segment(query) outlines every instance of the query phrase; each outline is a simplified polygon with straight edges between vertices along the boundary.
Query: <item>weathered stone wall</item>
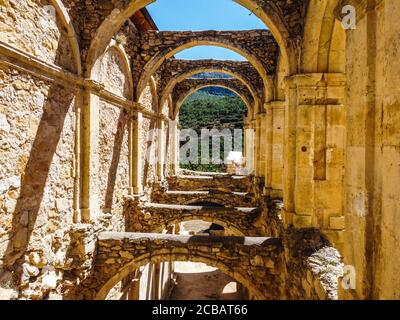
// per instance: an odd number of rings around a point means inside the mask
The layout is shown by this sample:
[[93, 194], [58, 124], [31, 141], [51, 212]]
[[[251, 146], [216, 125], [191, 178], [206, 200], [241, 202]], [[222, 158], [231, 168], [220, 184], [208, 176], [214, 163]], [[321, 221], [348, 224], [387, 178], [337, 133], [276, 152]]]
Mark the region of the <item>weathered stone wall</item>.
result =
[[139, 87], [138, 92], [140, 92], [145, 88], [141, 87], [149, 80], [149, 73], [155, 72], [158, 69], [152, 70], [155, 66], [161, 64], [164, 58], [170, 58], [169, 54], [179, 48], [190, 47], [193, 42], [208, 44], [219, 44], [225, 47], [234, 47], [242, 50], [245, 55], [254, 56], [258, 63], [265, 68], [267, 74], [274, 74], [276, 70], [276, 61], [279, 54], [279, 48], [274, 38], [268, 30], [251, 30], [249, 31], [229, 31], [173, 32], [167, 31], [159, 32], [151, 31], [136, 33], [134, 37], [134, 41], [129, 45], [129, 54], [133, 57], [133, 62], [134, 78]]
[[128, 126], [129, 120], [128, 111], [104, 102], [100, 102], [99, 129], [99, 167], [98, 178], [100, 197], [100, 217], [110, 219], [110, 223], [114, 226], [115, 230], [125, 230], [124, 226], [123, 207], [123, 197], [127, 194], [129, 186]]
[[116, 46], [111, 46], [104, 55], [98, 62], [97, 73], [98, 71], [98, 81], [105, 86], [105, 89], [119, 96], [124, 97], [129, 99], [133, 93], [130, 85], [128, 73], [130, 72], [126, 67], [123, 60], [124, 58], [121, 53]]
[[154, 183], [156, 174], [156, 133], [156, 121], [148, 118], [143, 118], [142, 122], [141, 133], [141, 150], [140, 154], [141, 158], [141, 168], [140, 172], [143, 189], [147, 196], [150, 196], [152, 185]]
[[286, 289], [287, 299], [302, 300], [338, 300], [339, 279], [343, 274], [343, 264], [339, 253], [328, 241], [323, 238], [318, 230], [313, 229], [298, 231], [288, 228], [283, 235], [283, 241], [285, 249], [286, 266], [287, 270]]
[[157, 106], [155, 105], [153, 101], [155, 98], [153, 95], [153, 93], [150, 85], [148, 85], [144, 90], [141, 97], [140, 96], [139, 102], [148, 110], [157, 110]]
[[247, 82], [261, 98], [263, 95], [263, 81], [255, 68], [248, 62], [237, 61], [203, 60], [195, 60], [167, 59], [162, 65], [157, 72], [159, 76], [159, 82], [158, 91], [160, 96], [162, 96], [165, 89], [167, 89], [171, 82], [188, 73], [199, 73], [199, 70], [216, 70], [216, 72], [220, 72], [225, 71], [229, 74], [234, 74], [239, 76], [247, 81]]
[[[0, 112], [1, 124], [1, 176], [0, 201], [1, 205], [0, 238], [0, 260], [3, 271], [12, 268], [15, 272], [13, 281], [16, 287], [23, 289], [23, 296], [40, 298], [48, 291], [55, 288], [62, 277], [62, 266], [68, 241], [66, 233], [73, 220], [74, 165], [75, 125], [74, 92], [56, 85], [36, 79], [18, 71], [2, 67], [0, 74], [1, 81], [0, 90], [1, 108]], [[43, 281], [43, 288], [39, 287]]]
[[0, 7], [0, 28], [2, 31], [0, 35], [0, 41], [4, 42], [17, 49], [36, 57], [45, 62], [58, 65], [70, 71], [76, 71], [74, 66], [67, 33], [60, 20], [60, 19], [50, 1], [44, 0], [21, 1], [15, 0], [5, 0]]
[[361, 299], [400, 299], [400, 290], [399, 266], [400, 250], [398, 243], [400, 201], [398, 189], [400, 174], [399, 130], [400, 126], [399, 116], [400, 94], [398, 85], [399, 79], [399, 65], [394, 62], [400, 59], [399, 44], [399, 18], [400, 2], [393, 0], [379, 2], [375, 7], [368, 1], [360, 1], [357, 13], [357, 29], [346, 31], [346, 64], [348, 90], [346, 96], [347, 122], [347, 145], [345, 189], [346, 195], [345, 207], [346, 217], [345, 246], [345, 263], [356, 268], [356, 289], [343, 291], [343, 297]]
[[154, 234], [114, 233], [103, 233], [99, 235], [98, 252], [92, 276], [82, 283], [70, 298], [97, 299], [103, 299], [112, 287], [127, 275], [132, 268], [140, 266], [149, 262], [157, 263], [167, 261], [184, 261], [203, 262], [212, 266], [216, 266], [240, 282], [249, 289], [251, 295], [259, 299], [272, 298], [280, 298], [282, 294], [282, 276], [279, 271], [282, 267], [282, 247], [279, 239], [265, 238], [219, 237], [197, 237], [175, 236]]
[[170, 190], [185, 191], [218, 190], [229, 192], [233, 191], [238, 192], [250, 192], [251, 184], [251, 179], [248, 177], [239, 177], [221, 176], [215, 175], [217, 176], [171, 176], [167, 178], [168, 184]]
[[192, 205], [187, 206], [174, 204], [144, 203], [132, 198], [126, 198], [124, 214], [127, 221], [127, 231], [132, 232], [139, 232], [152, 233], [161, 232], [174, 225], [185, 221], [196, 220], [200, 220], [217, 223], [236, 235], [258, 236], [265, 235], [263, 232], [265, 222], [258, 208], [229, 208], [224, 207]]
[[[97, 186], [99, 194], [98, 198], [100, 211], [98, 215], [104, 222], [113, 225], [116, 230], [124, 231], [124, 222], [122, 206], [123, 195], [126, 195], [129, 187], [129, 172], [128, 139], [129, 115], [127, 110], [118, 106], [113, 105], [100, 99], [98, 113], [99, 128], [98, 149], [98, 181]], [[132, 94], [132, 90], [127, 69], [120, 51], [115, 47], [110, 47], [98, 63], [99, 67], [97, 72], [98, 80], [107, 90], [121, 97], [129, 98]]]

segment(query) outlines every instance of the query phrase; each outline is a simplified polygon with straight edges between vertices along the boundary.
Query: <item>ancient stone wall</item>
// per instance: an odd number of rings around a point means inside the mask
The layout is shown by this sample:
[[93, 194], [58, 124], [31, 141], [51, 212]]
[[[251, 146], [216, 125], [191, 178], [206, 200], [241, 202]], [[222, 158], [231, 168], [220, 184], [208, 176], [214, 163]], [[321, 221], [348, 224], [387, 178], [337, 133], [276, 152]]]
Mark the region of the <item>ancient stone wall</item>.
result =
[[75, 125], [74, 92], [57, 85], [42, 81], [16, 70], [2, 67], [0, 72], [1, 82], [1, 131], [2, 150], [1, 165], [1, 223], [1, 243], [0, 260], [3, 271], [12, 267], [18, 271], [13, 280], [16, 287], [21, 286], [27, 296], [31, 294], [40, 296], [46, 291], [40, 289], [40, 283], [46, 279], [45, 275], [50, 272], [59, 282], [62, 276], [61, 270], [51, 271], [62, 265], [65, 254], [65, 233], [73, 219], [74, 191], [74, 161]]
[[116, 230], [124, 230], [124, 220], [122, 207], [123, 205], [123, 197], [127, 195], [129, 184], [129, 169], [128, 134], [129, 115], [126, 110], [120, 108], [104, 102], [100, 102], [99, 131], [99, 171], [100, 209], [100, 216], [108, 217]]
[[279, 270], [282, 266], [282, 249], [279, 239], [265, 238], [219, 237], [196, 237], [174, 236], [154, 234], [114, 233], [104, 233], [99, 235], [98, 253], [95, 264], [94, 272], [74, 293], [74, 298], [93, 299], [102, 299], [114, 285], [127, 276], [132, 268], [151, 262], [156, 263], [166, 261], [183, 261], [204, 262], [212, 266], [216, 266], [240, 282], [249, 289], [251, 295], [259, 299], [272, 298], [281, 298], [282, 280]]
[[399, 60], [399, 27], [398, 23], [400, 4], [397, 0], [381, 1], [376, 7], [368, 6], [367, 1], [359, 1], [357, 15], [357, 29], [346, 31], [346, 62], [348, 89], [346, 94], [347, 126], [346, 170], [345, 187], [346, 196], [345, 207], [346, 216], [345, 249], [344, 255], [346, 265], [354, 266], [356, 270], [356, 289], [343, 291], [343, 297], [361, 299], [399, 299], [398, 260], [400, 256], [400, 250], [398, 244], [400, 199], [398, 191], [398, 182], [400, 177], [399, 126], [399, 102], [400, 93], [398, 85], [398, 64], [394, 63]]
[[297, 300], [338, 300], [338, 295], [339, 282], [343, 272], [343, 264], [339, 252], [325, 239], [321, 235], [319, 231], [310, 229], [297, 231], [290, 228], [283, 233], [283, 241], [285, 249], [286, 266], [287, 270], [286, 289], [287, 298]]
[[205, 176], [171, 176], [167, 178], [168, 184], [170, 190], [192, 191], [213, 190], [219, 190], [227, 192], [233, 192], [231, 191], [242, 192], [250, 192], [251, 186], [251, 179], [248, 177], [243, 177], [219, 176], [203, 175]]
[[193, 205], [188, 206], [175, 204], [144, 203], [132, 198], [127, 198], [125, 204], [125, 209], [124, 214], [127, 221], [127, 231], [132, 232], [139, 232], [152, 233], [161, 232], [178, 223], [193, 220], [199, 220], [218, 223], [233, 234], [237, 235], [258, 236], [263, 235], [262, 228], [264, 221], [258, 208], [227, 208], [225, 207]]
[[257, 71], [249, 62], [235, 61], [204, 60], [197, 60], [193, 61], [176, 59], [167, 59], [162, 65], [157, 72], [159, 76], [160, 81], [158, 89], [159, 95], [162, 96], [165, 89], [167, 89], [171, 82], [181, 77], [186, 74], [197, 73], [202, 70], [209, 70], [208, 72], [215, 70], [215, 72], [220, 72], [225, 71], [229, 74], [235, 74], [246, 80], [261, 98], [263, 95], [263, 83], [261, 78]]
[[68, 35], [57, 14], [53, 6], [51, 1], [43, 0], [24, 1], [10, 0], [6, 0], [0, 7], [0, 28], [2, 31], [0, 35], [0, 41], [1, 41], [21, 51], [31, 55], [45, 62], [58, 65], [70, 71], [76, 71], [69, 44]]
[[193, 32], [170, 32], [166, 31], [162, 32], [148, 31], [135, 34], [133, 43], [129, 42], [129, 53], [133, 60], [133, 71], [135, 83], [138, 83], [137, 93], [141, 93], [144, 88], [144, 84], [147, 83], [150, 77], [158, 68], [166, 58], [171, 58], [174, 52], [178, 50], [190, 47], [197, 43], [212, 44], [230, 48], [235, 48], [242, 51], [245, 56], [254, 57], [254, 63], [259, 63], [260, 68], [264, 68], [267, 74], [273, 74], [276, 70], [276, 62], [279, 52], [278, 46], [274, 39], [268, 30], [253, 30], [249, 31], [215, 31]]

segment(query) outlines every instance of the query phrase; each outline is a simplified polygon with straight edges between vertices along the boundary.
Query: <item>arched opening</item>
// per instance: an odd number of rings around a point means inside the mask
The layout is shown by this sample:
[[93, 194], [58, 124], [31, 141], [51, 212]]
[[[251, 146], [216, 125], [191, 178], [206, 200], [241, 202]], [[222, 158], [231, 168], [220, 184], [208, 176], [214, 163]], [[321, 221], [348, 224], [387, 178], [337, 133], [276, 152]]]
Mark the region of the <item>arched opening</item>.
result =
[[[183, 93], [176, 102], [176, 113], [179, 120], [181, 131], [180, 166], [184, 169], [203, 172], [219, 172], [236, 173], [236, 167], [240, 168], [240, 162], [244, 152], [243, 139], [244, 119], [246, 115], [246, 106], [249, 110], [249, 102], [236, 90], [222, 84], [218, 86], [211, 84], [203, 84], [203, 85], [192, 87], [187, 93]], [[234, 155], [236, 159], [229, 159]]]
[[107, 300], [219, 300], [250, 300], [249, 290], [241, 283], [212, 264], [204, 262], [176, 261], [167, 261], [158, 263], [149, 263], [136, 269], [130, 274], [112, 287], [107, 293], [104, 299]]
[[[87, 75], [90, 75], [93, 64], [104, 49], [108, 41], [134, 13], [148, 5], [155, 2], [154, 0], [142, 0], [133, 3], [131, 2], [116, 8], [108, 15], [97, 30], [89, 48], [87, 58]], [[282, 20], [283, 18], [275, 12], [271, 13], [265, 12], [255, 1], [249, 0], [236, 0], [236, 2], [251, 12], [257, 17], [268, 27], [278, 43], [282, 54], [284, 63], [289, 74], [294, 73], [296, 69], [296, 57], [295, 48], [288, 47], [289, 32]], [[253, 63], [262, 76], [263, 80], [267, 83], [268, 79], [264, 69], [256, 60], [251, 58], [251, 54], [247, 54], [247, 59]], [[158, 68], [160, 63], [153, 62], [160, 59], [154, 59], [147, 71], [145, 76], [152, 75]], [[146, 84], [148, 80], [144, 79], [138, 87], [137, 95], [139, 97], [143, 86], [142, 83]], [[202, 42], [200, 38], [197, 45], [206, 45], [213, 44], [208, 41]], [[174, 56], [180, 49], [171, 51], [169, 57]], [[160, 55], [161, 60], [165, 59], [168, 55], [166, 52]], [[221, 45], [234, 50], [235, 46], [231, 47], [226, 43]], [[188, 48], [191, 44], [183, 44]], [[236, 48], [236, 50], [239, 54], [240, 49]]]
[[[119, 281], [110, 289], [105, 298], [107, 300], [233, 300], [246, 300], [250, 299], [248, 289], [223, 268], [216, 262], [207, 261], [194, 257], [188, 260], [163, 259], [159, 257], [135, 269], [131, 269], [131, 273]], [[200, 217], [184, 218], [174, 221], [170, 221], [162, 233], [171, 233], [180, 236], [208, 236], [212, 237], [235, 236], [244, 236], [239, 232], [217, 219], [204, 219]], [[214, 202], [197, 202], [192, 205], [224, 207]]]
[[271, 101], [274, 97], [274, 88], [272, 78], [268, 75], [264, 66], [254, 54], [250, 50], [235, 43], [222, 39], [217, 36], [205, 36], [207, 37], [190, 38], [178, 43], [162, 52], [158, 53], [149, 60], [145, 66], [141, 76], [138, 82], [137, 88], [136, 90], [137, 96], [140, 96], [145, 84], [148, 83], [149, 78], [157, 71], [165, 60], [174, 56], [179, 52], [199, 46], [213, 46], [225, 48], [235, 52], [239, 55], [244, 57], [248, 61], [249, 61], [258, 72], [264, 83], [265, 97], [265, 101]]
[[184, 73], [173, 78], [165, 87], [161, 96], [160, 105], [164, 105], [167, 99], [173, 91], [177, 84], [189, 78], [195, 78], [205, 74], [215, 77], [228, 78], [233, 78], [237, 79], [244, 84], [251, 94], [254, 101], [254, 106], [248, 106], [249, 109], [251, 107], [248, 114], [250, 117], [254, 117], [255, 113], [260, 109], [259, 104], [262, 97], [259, 97], [257, 90], [252, 83], [251, 83], [240, 73], [216, 67], [214, 68], [198, 68]]

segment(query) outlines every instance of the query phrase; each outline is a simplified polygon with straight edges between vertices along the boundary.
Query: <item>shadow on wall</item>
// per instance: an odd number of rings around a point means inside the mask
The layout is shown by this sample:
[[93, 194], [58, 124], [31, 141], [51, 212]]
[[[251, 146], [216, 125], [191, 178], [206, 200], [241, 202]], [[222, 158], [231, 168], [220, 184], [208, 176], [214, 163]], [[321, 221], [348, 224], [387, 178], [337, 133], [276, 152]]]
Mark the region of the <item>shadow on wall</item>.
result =
[[152, 170], [156, 170], [156, 166], [155, 168], [156, 163], [152, 157], [151, 158], [153, 148], [155, 147], [154, 143], [155, 143], [156, 123], [156, 121], [152, 119], [148, 119], [150, 120], [149, 132], [146, 136], [147, 142], [146, 140], [145, 147], [145, 154], [143, 170], [142, 183], [144, 187], [148, 186], [148, 183], [150, 183], [154, 181], [149, 181], [148, 177], [150, 166], [151, 163], [153, 166]]
[[[44, 105], [40, 106], [43, 110], [42, 114], [25, 169], [22, 175], [21, 180], [20, 192], [17, 201], [13, 215], [11, 229], [9, 234], [10, 240], [3, 257], [4, 263], [4, 271], [10, 271], [13, 275], [14, 284], [19, 287], [21, 283], [21, 274], [26, 252], [28, 248], [37, 219], [42, 209], [49, 210], [49, 207], [44, 207], [44, 196], [46, 192], [46, 183], [48, 182], [51, 167], [58, 144], [62, 135], [67, 115], [71, 108], [74, 108], [73, 103], [75, 97], [75, 93], [55, 84], [51, 84], [49, 88], [48, 92]], [[56, 55], [55, 64], [73, 72], [73, 68], [66, 59], [65, 45], [69, 43], [65, 33], [59, 40], [59, 44]], [[75, 131], [74, 124], [72, 124], [71, 130]]]
[[118, 168], [120, 160], [124, 137], [125, 132], [126, 132], [129, 119], [129, 115], [125, 109], [122, 109], [119, 116], [116, 135], [115, 136], [114, 142], [112, 159], [108, 175], [107, 187], [106, 191], [104, 209], [103, 207], [103, 212], [111, 212], [113, 206], [113, 202], [114, 192], [116, 181]]
[[46, 184], [53, 158], [63, 130], [65, 119], [74, 98], [74, 94], [65, 97], [61, 104], [55, 104], [56, 96], [60, 94], [60, 88], [55, 86], [49, 90], [48, 98], [43, 108], [43, 113], [24, 173], [21, 184], [20, 195], [17, 201], [16, 208], [13, 216], [11, 233], [12, 237], [9, 245], [7, 248], [4, 259], [6, 266], [10, 267], [19, 259], [24, 255], [27, 249], [31, 236], [42, 202]]

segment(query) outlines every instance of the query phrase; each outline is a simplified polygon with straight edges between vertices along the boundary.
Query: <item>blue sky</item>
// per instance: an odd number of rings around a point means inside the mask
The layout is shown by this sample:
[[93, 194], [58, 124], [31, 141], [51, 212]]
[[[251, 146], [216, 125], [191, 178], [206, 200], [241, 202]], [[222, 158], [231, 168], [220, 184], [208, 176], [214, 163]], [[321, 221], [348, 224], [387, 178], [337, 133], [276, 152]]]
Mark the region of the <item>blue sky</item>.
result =
[[[147, 8], [158, 27], [161, 31], [182, 31], [191, 30], [195, 31], [208, 30], [236, 30], [265, 29], [263, 22], [245, 8], [230, 0], [158, 0]], [[235, 60], [245, 60], [242, 56], [230, 50], [218, 47], [208, 46], [200, 46], [185, 50], [177, 54], [175, 58], [186, 59], [206, 59]]]

